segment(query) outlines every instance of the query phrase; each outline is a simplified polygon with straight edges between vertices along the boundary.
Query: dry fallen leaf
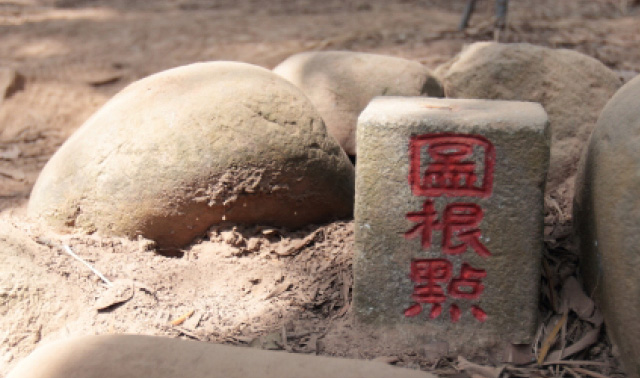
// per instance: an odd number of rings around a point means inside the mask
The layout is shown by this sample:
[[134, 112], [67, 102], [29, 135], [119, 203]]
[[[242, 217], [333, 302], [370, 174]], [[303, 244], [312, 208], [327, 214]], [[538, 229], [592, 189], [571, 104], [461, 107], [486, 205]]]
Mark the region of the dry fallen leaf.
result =
[[582, 287], [575, 277], [569, 277], [565, 282], [562, 289], [561, 294], [563, 305], [577, 314], [580, 319], [587, 321], [597, 327], [603, 324], [603, 318], [601, 314], [597, 309], [593, 300], [586, 295]]
[[565, 312], [560, 320], [557, 322], [555, 326], [543, 342], [541, 350], [537, 360], [538, 365], [540, 365], [544, 362], [547, 355], [551, 347], [555, 341], [558, 334], [567, 321], [568, 317], [568, 312]]
[[579, 373], [584, 375], [589, 376], [596, 378], [609, 378], [606, 376], [583, 368], [575, 367], [574, 367], [570, 369], [572, 369]]
[[100, 296], [95, 305], [96, 310], [101, 311], [109, 308], [115, 305], [123, 303], [131, 299], [134, 295], [134, 285], [132, 280], [123, 279], [121, 280], [112, 281], [112, 286]]
[[563, 350], [554, 351], [553, 353], [549, 354], [548, 358], [548, 362], [559, 361], [586, 349], [590, 347], [597, 342], [599, 337], [600, 331], [600, 326], [587, 332], [577, 341], [568, 347]]

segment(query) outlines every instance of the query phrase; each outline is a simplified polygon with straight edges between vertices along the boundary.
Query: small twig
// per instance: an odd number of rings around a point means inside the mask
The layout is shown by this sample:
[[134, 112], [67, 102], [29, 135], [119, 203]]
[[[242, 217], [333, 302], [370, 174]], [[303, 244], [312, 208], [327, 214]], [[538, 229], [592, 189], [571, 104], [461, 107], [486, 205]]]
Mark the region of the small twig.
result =
[[566, 322], [568, 318], [568, 311], [566, 311], [562, 317], [558, 322], [544, 341], [537, 360], [538, 365], [542, 365], [546, 357], [558, 334], [563, 326]]
[[182, 327], [177, 326], [173, 328], [176, 329], [179, 333], [191, 339], [199, 341], [207, 341], [206, 339], [200, 336], [195, 333], [188, 330]]
[[190, 310], [170, 323], [174, 326], [178, 326], [185, 322], [188, 319], [195, 313], [195, 310]]
[[586, 369], [577, 367], [573, 367], [572, 369], [581, 374], [582, 374], [596, 378], [609, 378], [609, 377]]
[[603, 362], [592, 361], [572, 360], [566, 360], [564, 361], [545, 362], [541, 365], [543, 366], [554, 365], [567, 365], [588, 366], [605, 366], [609, 365]]
[[544, 328], [544, 323], [540, 323], [540, 324], [536, 333], [535, 340], [533, 344], [533, 350], [534, 356], [535, 356], [539, 355], [538, 346], [541, 340], [545, 327]]
[[101, 279], [105, 282], [107, 286], [112, 287], [113, 285], [114, 284], [110, 281], [96, 269], [92, 266], [86, 261], [73, 252], [69, 246], [65, 244], [63, 244], [63, 250], [71, 256], [77, 260], [82, 263], [87, 267]]
[[572, 369], [568, 367], [564, 367], [563, 369], [568, 372], [575, 378], [582, 378], [581, 376]]

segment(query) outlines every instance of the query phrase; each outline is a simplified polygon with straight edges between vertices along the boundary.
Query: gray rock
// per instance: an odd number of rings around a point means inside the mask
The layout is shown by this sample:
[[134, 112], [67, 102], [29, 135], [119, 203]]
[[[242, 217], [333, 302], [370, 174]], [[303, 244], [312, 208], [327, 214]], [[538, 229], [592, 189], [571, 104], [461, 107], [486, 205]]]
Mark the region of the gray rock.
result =
[[501, 347], [506, 343], [530, 343], [537, 325], [540, 261], [543, 245], [543, 191], [549, 156], [548, 118], [541, 106], [533, 103], [478, 100], [386, 97], [374, 99], [360, 116], [358, 126], [358, 163], [356, 169], [354, 288], [354, 311], [357, 323], [366, 331], [388, 334], [386, 343], [396, 342], [400, 350], [415, 350], [427, 344], [448, 343], [450, 353], [474, 354], [478, 351]]
[[577, 177], [574, 210], [574, 225], [581, 256], [581, 271], [589, 293], [594, 293], [596, 300], [603, 312], [609, 336], [617, 346], [629, 377], [640, 378], [640, 324], [638, 320], [640, 303], [640, 202], [640, 77], [636, 77], [617, 92], [604, 108], [583, 155]]
[[352, 156], [356, 155], [356, 138], [355, 134], [357, 119], [360, 113], [375, 96], [415, 96], [426, 95], [436, 97], [443, 97], [443, 89], [427, 68], [418, 62], [395, 57], [364, 53], [337, 51], [309, 52], [293, 55], [274, 68], [274, 72], [290, 81], [302, 89], [319, 111], [327, 126], [329, 134], [333, 136], [348, 154]]
[[166, 378], [184, 377], [197, 378], [316, 378], [334, 377], [355, 378], [365, 377], [374, 378], [437, 378], [431, 374], [415, 370], [392, 367], [383, 363], [313, 356], [220, 345], [162, 337], [130, 335], [105, 335], [82, 337], [54, 343], [40, 348], [18, 365], [6, 378], [136, 378], [143, 377]]
[[73, 229], [132, 237], [140, 235], [156, 241], [161, 248], [183, 246], [215, 224], [224, 222], [269, 224], [296, 227], [340, 217], [350, 217], [352, 212], [354, 170], [346, 155], [328, 134], [318, 113], [298, 88], [266, 69], [242, 63], [216, 62], [195, 64], [165, 71], [131, 84], [107, 103], [70, 137], [45, 166], [33, 189], [28, 208], [28, 213], [59, 229]]
[[531, 101], [541, 103], [550, 117], [552, 136], [552, 149], [547, 191], [552, 192], [563, 185], [563, 191], [571, 192], [580, 153], [595, 125], [598, 115], [608, 100], [622, 84], [617, 74], [598, 61], [573, 50], [553, 49], [527, 44], [502, 44], [491, 42], [482, 42], [470, 45], [451, 61], [434, 71], [442, 81], [447, 97]]

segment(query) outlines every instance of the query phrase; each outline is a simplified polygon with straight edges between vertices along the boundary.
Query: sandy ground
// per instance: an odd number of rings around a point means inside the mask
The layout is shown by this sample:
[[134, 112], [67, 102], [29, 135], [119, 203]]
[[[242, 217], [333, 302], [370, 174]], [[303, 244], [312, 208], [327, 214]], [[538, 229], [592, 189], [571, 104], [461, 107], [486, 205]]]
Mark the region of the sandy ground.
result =
[[[381, 53], [419, 60], [432, 69], [454, 56], [467, 42], [492, 39], [492, 2], [481, 0], [467, 32], [455, 30], [465, 1], [425, 0], [267, 0], [135, 0], [0, 0], [0, 68], [11, 68], [24, 78], [23, 84], [6, 98], [0, 98], [0, 347], [0, 377], [39, 343], [76, 334], [125, 332], [172, 336], [298, 352], [348, 356], [350, 340], [356, 338], [349, 330], [351, 272], [350, 265], [353, 238], [351, 221], [315, 226], [297, 232], [261, 227], [242, 229], [215, 229], [177, 258], [157, 255], [152, 243], [90, 236], [52, 234], [24, 218], [29, 193], [42, 167], [59, 146], [82, 122], [122, 87], [135, 80], [164, 69], [198, 61], [239, 60], [271, 68], [290, 55], [302, 51], [335, 49]], [[512, 0], [507, 30], [500, 36], [503, 42], [524, 42], [574, 49], [597, 58], [626, 78], [640, 71], [640, 9], [623, 0]], [[541, 299], [542, 334], [558, 320], [552, 292], [576, 267], [567, 238], [566, 217], [561, 211], [547, 215], [548, 260], [552, 271], [546, 271]], [[425, 353], [402, 357], [382, 348], [363, 357], [379, 357], [403, 365], [435, 370], [442, 374], [458, 374], [456, 362]], [[621, 374], [604, 332], [596, 344], [577, 356], [605, 364], [596, 370], [614, 377]], [[115, 286], [111, 289], [94, 274], [63, 251], [65, 244], [102, 272]], [[492, 356], [478, 352], [478, 362], [493, 365]], [[561, 375], [559, 370], [537, 369], [542, 376]]]

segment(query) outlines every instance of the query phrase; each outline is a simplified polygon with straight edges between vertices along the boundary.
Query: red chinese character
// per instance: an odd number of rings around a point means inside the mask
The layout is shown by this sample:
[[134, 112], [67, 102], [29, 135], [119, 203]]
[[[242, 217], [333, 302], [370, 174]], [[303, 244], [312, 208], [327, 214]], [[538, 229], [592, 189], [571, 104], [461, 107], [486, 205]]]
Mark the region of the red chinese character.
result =
[[[418, 212], [409, 212], [406, 216], [407, 219], [418, 224], [404, 234], [404, 238], [411, 239], [421, 235], [421, 244], [424, 250], [430, 248], [432, 241], [434, 230], [441, 230], [443, 233], [442, 243], [443, 253], [451, 255], [456, 255], [464, 253], [470, 246], [479, 256], [486, 257], [492, 256], [490, 252], [480, 241], [481, 231], [477, 227], [480, 223], [483, 217], [483, 210], [479, 205], [472, 203], [457, 203], [449, 204], [445, 207], [444, 214], [442, 221], [438, 221], [438, 215], [436, 211], [432, 200], [425, 200], [422, 211]], [[453, 242], [456, 236], [460, 243]]]
[[[471, 305], [471, 313], [478, 321], [483, 322], [487, 320], [487, 314], [480, 307], [476, 305]], [[456, 323], [460, 320], [462, 313], [460, 309], [456, 304], [452, 304], [449, 309], [451, 321], [454, 323]]]
[[451, 321], [454, 323], [456, 323], [460, 320], [461, 316], [461, 311], [459, 307], [455, 304], [452, 304], [449, 309]]
[[[419, 315], [422, 311], [422, 304], [432, 304], [429, 316], [432, 319], [438, 318], [442, 312], [442, 304], [448, 300], [442, 285], [447, 285], [447, 293], [454, 298], [471, 300], [479, 298], [484, 289], [481, 279], [486, 277], [486, 270], [476, 269], [463, 262], [459, 277], [452, 279], [452, 263], [445, 259], [416, 259], [411, 262], [410, 279], [416, 283], [411, 298], [416, 302], [403, 312], [406, 317], [413, 317]], [[472, 305], [471, 310], [472, 315], [481, 322], [486, 321], [487, 315], [478, 305]], [[460, 320], [461, 310], [456, 304], [452, 304], [449, 309], [450, 317], [454, 323]]]
[[418, 224], [404, 234], [405, 239], [411, 239], [421, 235], [421, 244], [423, 249], [429, 249], [432, 241], [432, 234], [434, 230], [441, 230], [441, 223], [437, 220], [438, 216], [432, 200], [427, 200], [423, 203], [423, 207], [422, 211], [416, 212], [411, 212], [407, 213], [406, 218], [411, 221]]
[[[483, 217], [483, 210], [479, 205], [472, 203], [455, 203], [446, 206], [444, 213], [443, 238], [443, 251], [445, 254], [456, 255], [464, 253], [469, 245], [477, 254], [483, 257], [487, 257], [492, 256], [490, 252], [479, 240], [481, 233], [480, 229], [476, 228], [480, 223]], [[454, 244], [453, 239], [454, 235], [463, 243]]]
[[[409, 180], [413, 193], [418, 196], [437, 197], [442, 195], [453, 196], [489, 197], [492, 191], [493, 174], [495, 159], [495, 150], [490, 141], [481, 136], [460, 134], [441, 133], [413, 136], [410, 141], [409, 148], [410, 165], [409, 174]], [[477, 183], [479, 178], [476, 172], [476, 158], [474, 159], [474, 151], [477, 146], [482, 152], [481, 160], [484, 166], [481, 183]], [[423, 150], [426, 150], [428, 157], [426, 167], [423, 167]]]
[[[452, 280], [451, 281], [448, 287], [448, 293], [455, 298], [466, 299], [470, 300], [479, 298], [485, 288], [481, 281], [487, 275], [485, 270], [479, 269], [475, 269], [466, 263], [463, 263], [460, 271], [460, 275]], [[462, 288], [468, 288], [465, 290]]]
[[472, 307], [471, 305], [471, 311], [473, 315], [478, 321], [482, 322], [486, 321], [487, 317], [488, 317], [485, 311], [478, 306], [477, 305], [473, 305]]
[[419, 259], [411, 261], [411, 268], [410, 277], [413, 282], [418, 283], [414, 287], [412, 298], [416, 303], [410, 307], [405, 312], [405, 316], [409, 317], [418, 315], [422, 310], [421, 303], [428, 303], [433, 305], [430, 314], [431, 319], [436, 318], [440, 315], [442, 309], [441, 304], [446, 301], [446, 296], [443, 287], [439, 284], [446, 284], [451, 280], [452, 274], [452, 263], [445, 259]]

